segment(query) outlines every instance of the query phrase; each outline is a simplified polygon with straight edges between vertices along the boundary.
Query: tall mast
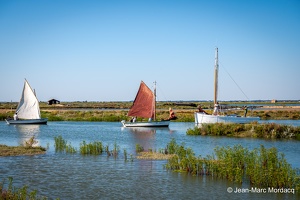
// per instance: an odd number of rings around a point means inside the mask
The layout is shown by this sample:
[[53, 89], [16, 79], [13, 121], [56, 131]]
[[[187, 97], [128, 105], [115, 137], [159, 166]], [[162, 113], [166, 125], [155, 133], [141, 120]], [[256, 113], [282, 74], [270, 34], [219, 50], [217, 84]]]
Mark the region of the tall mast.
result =
[[214, 81], [214, 104], [217, 104], [218, 87], [218, 71], [219, 67], [218, 60], [218, 48], [216, 48], [215, 51], [215, 66]]
[[154, 119], [153, 119], [155, 122], [156, 118], [156, 81], [154, 81], [154, 103], [153, 101], [154, 105]]

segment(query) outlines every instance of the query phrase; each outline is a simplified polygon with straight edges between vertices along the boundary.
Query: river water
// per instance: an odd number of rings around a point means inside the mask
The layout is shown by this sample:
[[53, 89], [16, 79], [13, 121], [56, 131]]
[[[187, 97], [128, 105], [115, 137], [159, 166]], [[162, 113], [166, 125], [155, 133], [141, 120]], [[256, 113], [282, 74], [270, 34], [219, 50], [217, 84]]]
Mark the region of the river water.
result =
[[[58, 198], [63, 199], [295, 199], [300, 198], [299, 194], [281, 194], [268, 191], [264, 193], [251, 192], [235, 193], [236, 188], [245, 189], [252, 187], [244, 183], [240, 185], [225, 180], [208, 177], [191, 176], [184, 173], [179, 173], [166, 170], [163, 166], [167, 161], [136, 160], [125, 162], [123, 151], [126, 149], [128, 156], [135, 155], [136, 144], [140, 144], [146, 150], [150, 148], [157, 151], [164, 148], [174, 138], [178, 144], [183, 143], [194, 150], [195, 154], [204, 156], [213, 154], [215, 146], [231, 146], [239, 144], [250, 149], [259, 148], [262, 143], [266, 148], [275, 147], [284, 154], [287, 160], [294, 168], [300, 168], [300, 142], [292, 140], [270, 140], [247, 138], [236, 138], [205, 136], [186, 136], [186, 129], [194, 127], [194, 123], [182, 123], [172, 122], [169, 128], [152, 129], [148, 128], [123, 128], [120, 123], [110, 122], [50, 122], [46, 125], [6, 125], [3, 121], [0, 125], [0, 144], [15, 146], [21, 144], [34, 135], [40, 145], [48, 148], [47, 153], [43, 155], [6, 157], [0, 157], [0, 181], [12, 176], [14, 186], [21, 187], [25, 185], [29, 186], [29, 190], [37, 190], [39, 195], [52, 199]], [[117, 144], [120, 150], [118, 157], [108, 157], [105, 153], [99, 156], [83, 156], [79, 153], [69, 154], [55, 152], [54, 143], [54, 137], [61, 136], [78, 150], [82, 141], [91, 142], [100, 141], [111, 149]], [[299, 121], [283, 121], [283, 123], [298, 125]], [[227, 192], [229, 186], [233, 189], [232, 193]]]

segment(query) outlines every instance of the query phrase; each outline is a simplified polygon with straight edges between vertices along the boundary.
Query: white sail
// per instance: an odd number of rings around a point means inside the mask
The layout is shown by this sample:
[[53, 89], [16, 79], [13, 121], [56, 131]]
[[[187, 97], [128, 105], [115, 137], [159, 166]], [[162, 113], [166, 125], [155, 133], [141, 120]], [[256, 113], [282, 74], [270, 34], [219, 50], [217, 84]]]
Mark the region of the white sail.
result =
[[21, 98], [18, 106], [16, 111], [19, 119], [41, 119], [40, 113], [39, 102], [34, 92], [30, 86], [27, 80], [25, 78], [25, 81]]

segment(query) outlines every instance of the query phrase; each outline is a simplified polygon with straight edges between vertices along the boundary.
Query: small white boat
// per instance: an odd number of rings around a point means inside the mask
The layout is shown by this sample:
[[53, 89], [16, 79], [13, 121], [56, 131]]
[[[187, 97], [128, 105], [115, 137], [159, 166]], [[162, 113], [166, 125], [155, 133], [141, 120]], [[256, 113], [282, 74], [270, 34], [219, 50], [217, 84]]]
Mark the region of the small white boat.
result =
[[218, 71], [219, 67], [218, 60], [218, 48], [216, 48], [215, 63], [214, 85], [214, 111], [212, 115], [208, 114], [204, 112], [196, 112], [194, 113], [195, 117], [195, 122], [196, 124], [209, 123], [249, 123], [253, 121], [257, 121], [261, 119], [258, 117], [250, 117], [234, 115], [221, 115], [220, 105], [219, 105], [217, 100], [218, 84]]
[[142, 81], [141, 82], [139, 89], [132, 106], [128, 112], [128, 116], [130, 116], [134, 118], [139, 117], [151, 119], [147, 121], [137, 122], [134, 120], [127, 122], [124, 120], [120, 121], [124, 127], [168, 127], [170, 122], [171, 121], [167, 120], [156, 121], [155, 117], [156, 113], [156, 90], [155, 88], [153, 93], [146, 84]]
[[16, 110], [16, 114], [15, 119], [7, 119], [5, 120], [7, 124], [12, 124], [16, 125], [21, 124], [46, 124], [48, 120], [47, 118], [41, 118], [39, 104], [39, 102], [37, 98], [35, 93], [30, 86], [27, 80], [25, 78], [25, 81], [22, 94], [20, 101]]

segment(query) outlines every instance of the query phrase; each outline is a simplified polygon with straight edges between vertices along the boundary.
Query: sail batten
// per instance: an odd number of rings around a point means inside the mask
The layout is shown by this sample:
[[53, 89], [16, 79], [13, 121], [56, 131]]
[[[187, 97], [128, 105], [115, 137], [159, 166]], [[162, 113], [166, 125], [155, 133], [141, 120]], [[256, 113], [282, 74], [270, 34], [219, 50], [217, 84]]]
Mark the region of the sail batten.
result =
[[139, 89], [132, 106], [129, 111], [128, 116], [137, 117], [150, 118], [154, 118], [154, 111], [155, 107], [154, 106], [155, 96], [153, 92], [149, 88], [142, 80]]
[[34, 92], [30, 86], [26, 79], [25, 80], [25, 81], [21, 98], [16, 111], [20, 119], [41, 119], [40, 113], [39, 102]]

